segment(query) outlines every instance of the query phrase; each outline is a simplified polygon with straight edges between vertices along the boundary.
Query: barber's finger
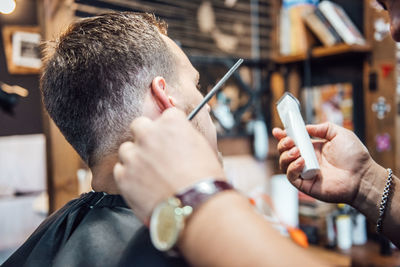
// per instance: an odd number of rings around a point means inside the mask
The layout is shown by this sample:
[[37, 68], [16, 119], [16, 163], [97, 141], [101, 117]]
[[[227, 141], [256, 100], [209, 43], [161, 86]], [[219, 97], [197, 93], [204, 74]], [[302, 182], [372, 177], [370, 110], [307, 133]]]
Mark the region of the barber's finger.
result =
[[133, 158], [135, 147], [134, 143], [130, 142], [125, 142], [119, 147], [118, 154], [119, 159], [122, 164], [126, 164], [128, 162], [133, 160]]
[[287, 176], [290, 182], [291, 181], [292, 183], [296, 182], [294, 181], [299, 178], [303, 169], [305, 165], [304, 159], [301, 157], [299, 157], [299, 158], [290, 164], [289, 165], [287, 169]]
[[311, 136], [320, 138], [328, 140], [332, 140], [337, 134], [339, 127], [339, 126], [329, 122], [324, 123], [315, 125], [307, 125], [306, 127], [308, 132]]
[[294, 147], [289, 150], [282, 153], [279, 159], [279, 165], [282, 171], [286, 172], [287, 168], [288, 168], [289, 164], [296, 160], [296, 159], [300, 157], [300, 152], [298, 148], [296, 147]]
[[192, 124], [187, 120], [186, 114], [182, 111], [176, 108], [170, 108], [166, 110], [165, 111], [157, 121], [157, 124], [162, 127], [171, 130], [171, 125], [174, 128], [178, 127], [179, 128], [186, 127]]
[[114, 178], [117, 182], [121, 182], [119, 181], [123, 180], [123, 178], [125, 173], [125, 169], [122, 165], [121, 163], [116, 163], [113, 169], [113, 172]]
[[283, 152], [288, 150], [294, 147], [295, 145], [294, 141], [290, 137], [286, 137], [282, 139], [281, 140], [278, 144], [277, 147], [279, 153], [283, 153]]
[[135, 141], [137, 141], [144, 136], [146, 136], [146, 135], [152, 127], [154, 122], [152, 122], [149, 118], [145, 117], [140, 117], [138, 118], [137, 118], [131, 123], [130, 128], [133, 135]]
[[177, 108], [171, 107], [173, 108], [169, 108], [164, 111], [161, 116], [160, 119], [181, 119], [186, 120], [186, 114], [181, 110]]
[[283, 138], [287, 136], [286, 131], [276, 127], [276, 129], [275, 127], [272, 131], [273, 136], [279, 141]]

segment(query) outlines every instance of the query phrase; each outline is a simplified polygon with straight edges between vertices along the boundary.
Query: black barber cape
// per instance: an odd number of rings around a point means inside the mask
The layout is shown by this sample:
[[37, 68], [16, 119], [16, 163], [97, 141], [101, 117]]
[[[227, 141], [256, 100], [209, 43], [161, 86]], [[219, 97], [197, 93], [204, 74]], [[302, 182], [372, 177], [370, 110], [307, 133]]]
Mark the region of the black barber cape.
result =
[[83, 266], [87, 267], [120, 266], [187, 266], [183, 259], [168, 257], [156, 250], [151, 244], [147, 228], [142, 225], [119, 195], [110, 195], [99, 192], [90, 192], [83, 195], [79, 198], [71, 201], [44, 221], [18, 250], [2, 265], [3, 267], [14, 266], [20, 267], [25, 266], [43, 267], [52, 266]]

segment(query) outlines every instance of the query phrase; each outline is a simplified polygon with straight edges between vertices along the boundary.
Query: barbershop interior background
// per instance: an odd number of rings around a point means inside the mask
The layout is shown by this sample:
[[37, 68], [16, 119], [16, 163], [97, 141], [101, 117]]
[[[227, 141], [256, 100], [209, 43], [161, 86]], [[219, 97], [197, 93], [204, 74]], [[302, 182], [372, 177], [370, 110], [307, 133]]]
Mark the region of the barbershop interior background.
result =
[[[219, 148], [224, 157], [224, 166], [228, 180], [252, 199], [255, 206], [284, 236], [341, 266], [400, 266], [400, 252], [390, 242], [375, 234], [374, 225], [366, 221], [365, 217], [349, 206], [321, 202], [298, 192], [286, 179], [285, 175], [279, 170], [277, 144], [271, 133], [273, 127], [282, 127], [275, 105], [284, 92], [290, 92], [299, 99], [303, 117], [306, 123], [332, 122], [354, 131], [367, 147], [375, 160], [383, 166], [391, 166], [397, 176], [400, 170], [400, 153], [399, 103], [400, 87], [398, 83], [400, 51], [390, 36], [387, 16], [375, 0], [331, 0], [322, 5], [319, 0], [100, 0], [0, 0], [0, 253], [0, 264], [18, 247], [47, 216], [81, 194], [90, 191], [91, 173], [62, 135], [46, 113], [41, 102], [39, 79], [42, 65], [40, 47], [41, 42], [54, 39], [74, 19], [93, 16], [113, 10], [151, 12], [168, 23], [168, 34], [185, 52], [200, 74], [201, 91], [205, 95], [240, 57], [246, 59], [241, 67], [210, 102], [212, 117], [217, 128]], [[297, 239], [292, 229], [297, 229], [307, 236], [307, 241]]]

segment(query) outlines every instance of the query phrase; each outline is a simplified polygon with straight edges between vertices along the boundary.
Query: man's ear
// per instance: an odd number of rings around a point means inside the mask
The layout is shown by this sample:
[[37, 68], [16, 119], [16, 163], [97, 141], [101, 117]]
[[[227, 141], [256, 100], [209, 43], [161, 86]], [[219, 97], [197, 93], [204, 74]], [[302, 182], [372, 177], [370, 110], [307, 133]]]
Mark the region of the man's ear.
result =
[[158, 76], [153, 79], [153, 80], [151, 84], [151, 91], [152, 95], [162, 113], [164, 110], [175, 106], [173, 98], [168, 95], [166, 89], [167, 85], [165, 79], [162, 77]]

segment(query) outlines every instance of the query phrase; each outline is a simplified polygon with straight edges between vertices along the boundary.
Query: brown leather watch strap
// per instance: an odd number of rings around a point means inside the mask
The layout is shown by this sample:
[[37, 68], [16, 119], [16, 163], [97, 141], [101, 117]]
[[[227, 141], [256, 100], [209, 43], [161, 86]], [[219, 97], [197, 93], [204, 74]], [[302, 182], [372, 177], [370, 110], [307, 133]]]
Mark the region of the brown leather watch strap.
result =
[[213, 196], [218, 193], [225, 190], [232, 190], [234, 189], [231, 184], [223, 180], [207, 179], [208, 180], [203, 180], [199, 182], [187, 189], [182, 192], [175, 195], [182, 202], [182, 206], [190, 206], [195, 209], [206, 201]]

